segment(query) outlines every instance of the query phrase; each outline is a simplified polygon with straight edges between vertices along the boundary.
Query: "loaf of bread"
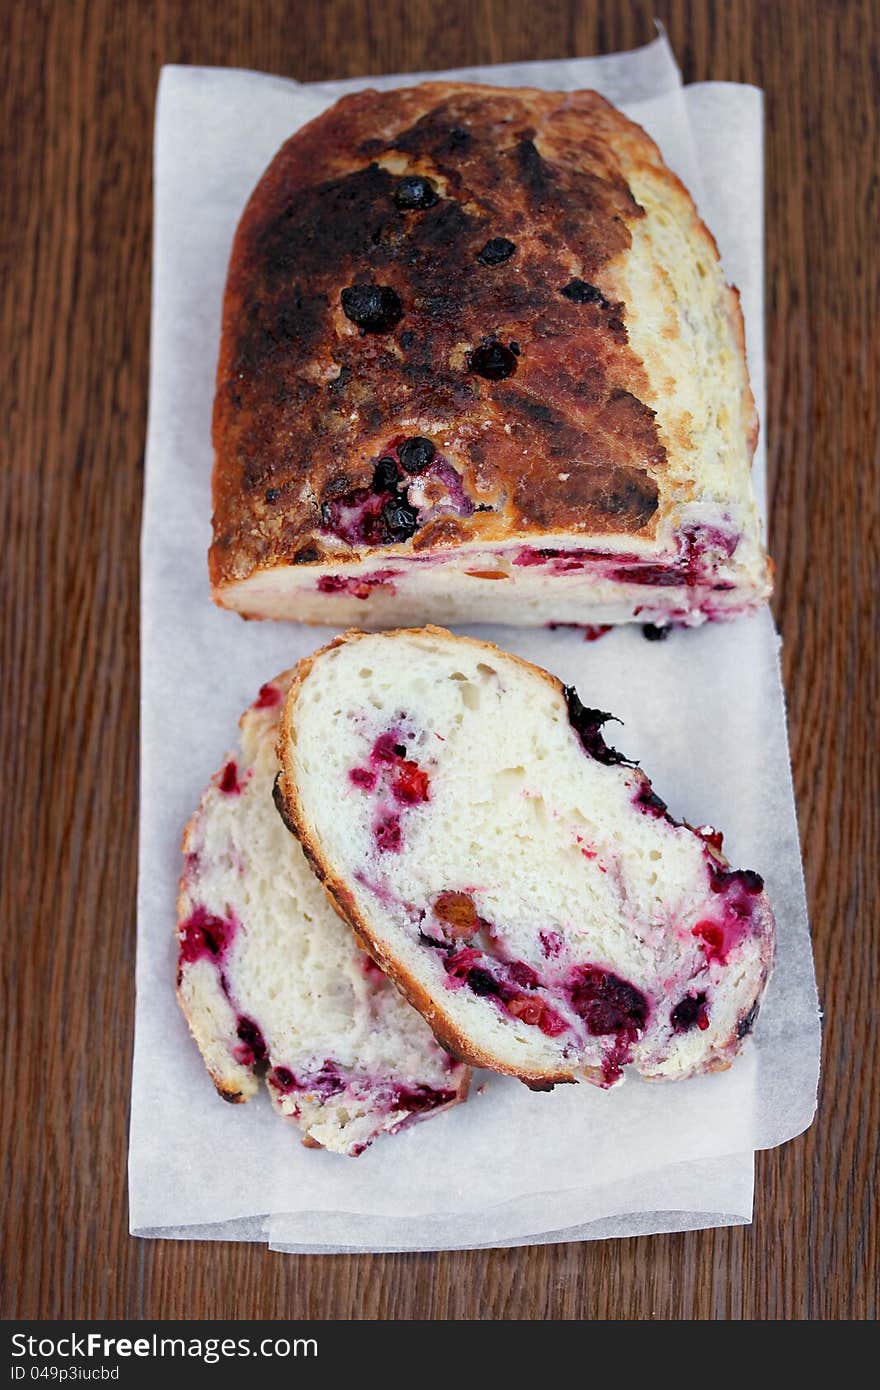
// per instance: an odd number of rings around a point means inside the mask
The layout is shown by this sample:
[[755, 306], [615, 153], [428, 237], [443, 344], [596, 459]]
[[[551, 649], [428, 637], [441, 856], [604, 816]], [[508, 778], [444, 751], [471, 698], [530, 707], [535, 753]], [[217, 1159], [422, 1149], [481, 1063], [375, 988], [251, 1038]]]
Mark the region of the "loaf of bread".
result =
[[410, 89], [349, 95], [293, 136], [274, 158], [247, 205], [235, 237], [225, 295], [214, 417], [214, 512], [210, 570], [214, 600], [249, 617], [380, 627], [429, 622], [697, 624], [747, 613], [766, 598], [771, 582], [749, 475], [758, 426], [747, 373], [739, 298], [725, 283], [716, 247], [691, 198], [644, 131], [596, 95], [430, 82]]
[[336, 903], [383, 970], [392, 977], [451, 1052], [474, 1064], [512, 1074], [540, 1089], [579, 1078], [610, 1087], [630, 1062], [647, 1079], [675, 1079], [727, 1067], [755, 1022], [774, 954], [774, 921], [760, 875], [730, 867], [721, 850], [721, 834], [709, 824], [696, 829], [672, 817], [642, 770], [605, 741], [609, 714], [589, 707], [551, 675], [490, 645], [430, 628], [381, 634], [347, 633], [298, 666], [280, 722], [278, 806]]
[[263, 1073], [275, 1110], [297, 1123], [307, 1144], [357, 1156], [374, 1139], [465, 1098], [469, 1072], [440, 1048], [425, 1023], [381, 973], [336, 914], [298, 846], [281, 824], [273, 800], [279, 715], [290, 677], [288, 673], [265, 685], [241, 721], [241, 747], [213, 778], [183, 836], [185, 863], [178, 900], [178, 998], [217, 1090], [227, 1100], [240, 1103], [255, 1096]]

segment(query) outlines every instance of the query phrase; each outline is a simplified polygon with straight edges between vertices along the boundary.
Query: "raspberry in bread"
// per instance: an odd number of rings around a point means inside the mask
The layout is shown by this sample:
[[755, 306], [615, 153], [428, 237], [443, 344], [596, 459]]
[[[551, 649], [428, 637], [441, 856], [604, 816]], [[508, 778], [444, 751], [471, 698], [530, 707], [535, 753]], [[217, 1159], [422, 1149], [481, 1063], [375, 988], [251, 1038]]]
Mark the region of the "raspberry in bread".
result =
[[774, 955], [774, 919], [758, 873], [729, 868], [718, 831], [673, 820], [645, 774], [606, 742], [602, 732], [611, 715], [584, 707], [575, 693], [546, 672], [484, 643], [428, 628], [382, 634], [347, 633], [298, 666], [280, 723], [278, 805], [336, 902], [378, 962], [423, 1014], [446, 1047], [469, 1062], [513, 1074], [539, 1088], [578, 1078], [611, 1086], [630, 1062], [648, 1079], [676, 1078], [727, 1067], [754, 1023]]
[[226, 289], [214, 416], [214, 533], [209, 561], [214, 599], [246, 616], [377, 627], [432, 621], [694, 624], [743, 614], [765, 600], [771, 582], [749, 475], [758, 426], [746, 368], [739, 297], [725, 285], [716, 247], [691, 199], [648, 136], [598, 95], [430, 82], [410, 89], [350, 95], [291, 137], [272, 162], [247, 205], [235, 237]]
[[265, 685], [241, 721], [241, 748], [214, 777], [184, 833], [185, 865], [178, 902], [178, 998], [217, 1090], [233, 1103], [253, 1098], [262, 1071], [276, 1111], [297, 1121], [307, 1144], [357, 1156], [375, 1138], [465, 1098], [469, 1072], [440, 1049], [427, 1026], [371, 961], [333, 909], [298, 847], [280, 822], [272, 798], [279, 716], [290, 672]]

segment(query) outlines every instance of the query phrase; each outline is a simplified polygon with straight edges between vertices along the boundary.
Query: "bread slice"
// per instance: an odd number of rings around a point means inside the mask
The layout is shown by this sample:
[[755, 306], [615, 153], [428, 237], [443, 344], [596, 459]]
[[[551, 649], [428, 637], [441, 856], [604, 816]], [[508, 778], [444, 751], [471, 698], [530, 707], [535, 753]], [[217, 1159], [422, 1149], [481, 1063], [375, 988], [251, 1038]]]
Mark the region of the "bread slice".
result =
[[611, 715], [587, 708], [552, 675], [490, 645], [427, 628], [383, 634], [347, 633], [298, 666], [281, 719], [279, 805], [326, 887], [365, 944], [453, 1053], [474, 1064], [515, 1075], [537, 1088], [578, 1079], [611, 1086], [630, 1062], [648, 1079], [673, 1079], [727, 1067], [754, 1023], [773, 959], [774, 919], [758, 873], [729, 869], [717, 830], [674, 821], [643, 772], [606, 743], [602, 732]]
[[596, 94], [430, 82], [413, 88], [349, 95], [290, 138], [267, 169], [241, 217], [228, 270], [214, 412], [212, 591], [217, 603], [247, 616], [377, 628], [424, 622], [697, 624], [750, 612], [770, 593], [770, 575], [749, 473], [757, 434], [738, 295], [726, 285], [717, 249], [690, 196], [646, 133]]
[[266, 684], [241, 720], [241, 750], [229, 756], [206, 791], [182, 838], [185, 861], [178, 900], [178, 999], [216, 1087], [223, 1098], [238, 1103], [256, 1095], [262, 1071], [275, 1109], [298, 1124], [306, 1143], [355, 1156], [376, 1138], [466, 1098], [469, 1072], [439, 1048], [427, 1026], [376, 967], [335, 912], [299, 848], [281, 824], [272, 799], [279, 717], [290, 679], [289, 672]]

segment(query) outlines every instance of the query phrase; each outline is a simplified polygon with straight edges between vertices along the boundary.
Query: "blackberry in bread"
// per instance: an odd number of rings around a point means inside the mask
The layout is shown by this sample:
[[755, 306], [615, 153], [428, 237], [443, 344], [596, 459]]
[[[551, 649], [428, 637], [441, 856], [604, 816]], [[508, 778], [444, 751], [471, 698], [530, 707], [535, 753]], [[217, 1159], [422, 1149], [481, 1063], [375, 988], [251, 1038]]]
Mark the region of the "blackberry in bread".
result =
[[293, 136], [274, 158], [247, 205], [235, 237], [226, 288], [214, 415], [214, 511], [210, 569], [214, 600], [247, 616], [378, 627], [437, 620], [448, 622], [696, 624], [749, 612], [767, 597], [771, 582], [749, 475], [758, 426], [748, 379], [738, 295], [725, 284], [715, 244], [688, 194], [646, 133], [597, 95], [431, 82], [410, 89], [349, 95]]
[[183, 836], [185, 863], [178, 899], [178, 999], [219, 1094], [233, 1103], [253, 1098], [262, 1072], [275, 1110], [297, 1123], [307, 1144], [356, 1156], [380, 1134], [392, 1132], [466, 1098], [469, 1072], [439, 1048], [427, 1026], [376, 967], [334, 911], [299, 847], [281, 824], [273, 802], [279, 716], [291, 673], [286, 673], [266, 685], [241, 720], [241, 747], [213, 778]]
[[644, 773], [605, 738], [609, 714], [585, 707], [575, 692], [541, 669], [481, 642], [430, 628], [381, 634], [346, 633], [297, 667], [281, 719], [279, 806], [326, 887], [367, 947], [453, 1053], [476, 1065], [510, 1073], [539, 1088], [579, 1078], [610, 1087], [630, 1062], [647, 1079], [676, 1079], [729, 1066], [756, 1018], [774, 955], [774, 921], [760, 875], [729, 867], [714, 827], [695, 828], [674, 819]]

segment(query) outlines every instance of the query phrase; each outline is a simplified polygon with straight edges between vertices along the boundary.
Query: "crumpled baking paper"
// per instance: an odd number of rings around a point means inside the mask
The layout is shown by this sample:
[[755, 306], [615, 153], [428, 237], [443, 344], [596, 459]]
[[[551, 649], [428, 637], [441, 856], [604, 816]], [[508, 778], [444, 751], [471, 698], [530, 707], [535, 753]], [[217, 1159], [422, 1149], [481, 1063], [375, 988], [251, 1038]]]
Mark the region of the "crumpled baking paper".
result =
[[[329, 631], [288, 624], [248, 623], [211, 605], [205, 564], [210, 534], [211, 410], [226, 264], [236, 222], [252, 188], [283, 139], [347, 90], [412, 82], [414, 75], [310, 86], [242, 71], [173, 67], [162, 72], [156, 122], [152, 363], [142, 551], [142, 734], [136, 1026], [130, 1141], [130, 1221], [134, 1235], [261, 1240], [290, 1251], [416, 1250], [509, 1245], [639, 1234], [749, 1222], [752, 1208], [753, 1150], [782, 1143], [807, 1128], [814, 1112], [818, 1070], [819, 1020], [790, 773], [777, 639], [768, 610], [736, 624], [674, 634], [663, 644], [647, 644], [637, 628], [619, 629], [588, 645], [577, 632], [483, 628], [476, 631], [576, 684], [587, 704], [612, 710], [626, 722], [617, 741], [644, 765], [675, 814], [693, 823], [720, 822], [732, 861], [763, 873], [779, 922], [779, 960], [753, 1040], [730, 1071], [668, 1087], [631, 1078], [609, 1094], [586, 1085], [536, 1095], [510, 1079], [479, 1073], [468, 1103], [374, 1146], [356, 1161], [300, 1147], [295, 1129], [279, 1124], [265, 1097], [238, 1108], [220, 1103], [175, 1003], [175, 902], [181, 829], [235, 734], [237, 717], [264, 681], [328, 639]], [[466, 70], [449, 75], [502, 84], [597, 88], [646, 127], [695, 196], [720, 245], [728, 276], [742, 289], [752, 378], [763, 419], [762, 100], [758, 90], [724, 83], [685, 87], [664, 37], [639, 51], [600, 58]], [[763, 443], [756, 461], [756, 486], [764, 491]]]

